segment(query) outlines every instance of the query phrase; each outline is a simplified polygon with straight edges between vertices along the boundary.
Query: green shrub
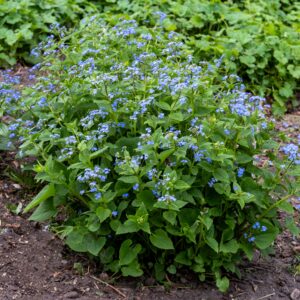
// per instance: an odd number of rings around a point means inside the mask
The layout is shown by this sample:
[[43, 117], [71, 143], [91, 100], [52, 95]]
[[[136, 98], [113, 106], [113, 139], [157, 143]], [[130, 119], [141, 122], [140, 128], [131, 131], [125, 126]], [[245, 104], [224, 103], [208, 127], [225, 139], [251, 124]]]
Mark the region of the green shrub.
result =
[[69, 26], [74, 25], [85, 14], [92, 11], [96, 11], [96, 8], [86, 0], [0, 0], [0, 66], [11, 65], [15, 64], [20, 59], [24, 59], [28, 62], [32, 61], [29, 55], [31, 49], [47, 36], [51, 32], [50, 25], [58, 23]]
[[[34, 86], [24, 91], [20, 99], [13, 99], [2, 92], [2, 106], [16, 119], [8, 125], [9, 135], [19, 147], [19, 157], [32, 156], [38, 158], [34, 169], [37, 181], [47, 183], [24, 211], [36, 208], [30, 220], [42, 221], [53, 218], [62, 211], [67, 218], [57, 229], [72, 250], [88, 253], [98, 259], [106, 270], [126, 276], [141, 276], [145, 270], [152, 272], [158, 280], [163, 281], [166, 273], [175, 274], [186, 268], [198, 274], [202, 281], [208, 273], [214, 275], [218, 288], [225, 292], [230, 282], [223, 272], [239, 273], [237, 265], [245, 254], [250, 260], [256, 248], [267, 254], [281, 228], [276, 216], [279, 208], [293, 214], [293, 207], [287, 200], [293, 195], [299, 195], [299, 180], [289, 180], [290, 175], [299, 176], [299, 159], [298, 146], [291, 144], [284, 147], [274, 140], [274, 124], [267, 121], [263, 111], [264, 99], [247, 93], [239, 77], [223, 70], [221, 57], [213, 64], [202, 61], [196, 64], [189, 48], [181, 42], [181, 36], [173, 32], [166, 33], [157, 28], [148, 29], [137, 25], [133, 20], [123, 21], [113, 26], [94, 18], [83, 22], [77, 31], [67, 34], [58, 42], [48, 43], [39, 49], [43, 56], [43, 63], [38, 66], [44, 76], [39, 78]], [[298, 230], [293, 223], [293, 217], [288, 217], [287, 226], [297, 235]]]
[[162, 23], [167, 30], [175, 30], [184, 34], [187, 38], [188, 42], [195, 50], [198, 58], [211, 60], [211, 58], [225, 54], [224, 63], [247, 82], [247, 88], [261, 95], [270, 96], [274, 99], [273, 112], [280, 114], [286, 111], [287, 100], [291, 100], [294, 106], [299, 105], [296, 100], [295, 91], [299, 89], [300, 69], [300, 2], [292, 0], [268, 0], [224, 1], [218, 0], [212, 1], [204, 0], [171, 1], [149, 0], [142, 1], [117, 1], [113, 4], [108, 0], [102, 8], [107, 15], [121, 13], [133, 16], [141, 22], [148, 20], [153, 24], [157, 19], [155, 13], [162, 10], [167, 16]]

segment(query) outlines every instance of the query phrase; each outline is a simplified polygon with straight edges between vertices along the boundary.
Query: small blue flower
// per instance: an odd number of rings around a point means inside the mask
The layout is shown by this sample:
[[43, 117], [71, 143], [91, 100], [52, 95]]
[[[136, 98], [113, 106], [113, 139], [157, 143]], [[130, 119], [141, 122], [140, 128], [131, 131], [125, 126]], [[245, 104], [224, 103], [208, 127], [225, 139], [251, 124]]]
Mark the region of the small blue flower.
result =
[[255, 222], [252, 227], [254, 229], [260, 229], [261, 226], [259, 222]]
[[128, 198], [129, 197], [129, 193], [125, 193], [121, 196], [124, 198]]
[[253, 236], [251, 237], [249, 237], [248, 240], [249, 243], [253, 243], [255, 241], [255, 237]]
[[99, 192], [95, 194], [95, 199], [98, 200], [101, 198], [102, 194]]
[[138, 183], [133, 186], [133, 190], [137, 191], [139, 188], [139, 184]]
[[240, 167], [239, 169], [238, 167], [237, 174], [237, 175], [239, 178], [243, 176], [245, 171], [245, 168]]
[[118, 211], [114, 211], [116, 210], [112, 211], [112, 216], [115, 217], [118, 215]]
[[213, 178], [211, 178], [208, 183], [209, 187], [213, 187], [213, 186], [217, 181], [217, 179]]
[[267, 227], [263, 225], [262, 227], [261, 225], [261, 230], [262, 232], [266, 232], [267, 231]]
[[231, 133], [229, 129], [225, 129], [224, 131], [225, 135], [230, 135], [230, 133]]
[[285, 155], [287, 155], [289, 160], [295, 160], [297, 158], [298, 154], [299, 147], [297, 145], [293, 144], [289, 144], [281, 148]]

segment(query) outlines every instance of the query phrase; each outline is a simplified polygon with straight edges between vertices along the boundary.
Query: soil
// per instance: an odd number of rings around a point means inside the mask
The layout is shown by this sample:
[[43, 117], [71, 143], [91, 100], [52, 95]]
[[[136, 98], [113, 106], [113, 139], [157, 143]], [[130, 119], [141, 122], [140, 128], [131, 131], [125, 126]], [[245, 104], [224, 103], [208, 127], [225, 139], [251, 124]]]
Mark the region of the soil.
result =
[[[276, 241], [275, 250], [268, 258], [263, 258], [258, 252], [252, 262], [244, 262], [241, 266], [242, 279], [231, 277], [231, 286], [228, 294], [221, 294], [215, 287], [213, 282], [200, 283], [188, 274], [183, 274], [178, 282], [170, 282], [170, 287], [158, 286], [152, 278], [145, 278], [132, 280], [126, 279], [114, 281], [98, 267], [85, 257], [71, 252], [65, 247], [60, 239], [48, 230], [48, 224], [38, 224], [27, 220], [28, 215], [19, 215], [11, 211], [18, 207], [24, 207], [32, 196], [32, 189], [28, 190], [20, 184], [12, 181], [5, 175], [5, 168], [9, 165], [17, 169], [18, 165], [12, 155], [0, 153], [0, 300], [23, 299], [30, 300], [78, 299], [82, 300], [105, 299], [151, 299], [160, 300], [187, 299], [212, 300], [216, 299], [227, 300], [235, 300], [290, 299], [295, 300], [300, 299], [300, 240], [285, 232], [280, 235]], [[287, 115], [283, 121], [278, 124], [278, 128], [297, 140], [299, 133], [300, 113], [295, 112], [291, 115]], [[294, 217], [299, 219], [299, 213]]]

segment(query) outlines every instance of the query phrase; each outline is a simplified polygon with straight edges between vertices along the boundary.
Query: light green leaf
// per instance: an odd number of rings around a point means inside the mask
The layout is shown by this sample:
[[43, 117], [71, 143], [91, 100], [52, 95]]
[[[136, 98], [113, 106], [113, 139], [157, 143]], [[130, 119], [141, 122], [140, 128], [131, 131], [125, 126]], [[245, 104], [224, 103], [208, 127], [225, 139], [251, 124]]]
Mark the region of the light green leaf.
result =
[[165, 231], [161, 229], [157, 229], [154, 233], [154, 234], [150, 236], [150, 240], [153, 245], [159, 249], [170, 250], [174, 249], [173, 243], [171, 239], [170, 239]]
[[136, 246], [131, 246], [132, 244], [132, 240], [128, 239], [122, 243], [122, 244], [119, 251], [119, 264], [120, 266], [127, 265], [131, 264], [137, 257], [138, 253], [140, 252], [142, 248], [140, 244], [134, 245]]
[[33, 200], [25, 207], [24, 212], [25, 213], [26, 213], [30, 210], [38, 205], [42, 202], [51, 197], [55, 195], [55, 189], [54, 184], [51, 183], [47, 185], [33, 198]]
[[232, 240], [224, 244], [221, 244], [220, 247], [220, 252], [229, 253], [237, 253], [238, 249], [239, 249], [239, 245], [237, 241], [236, 240]]
[[101, 250], [104, 246], [106, 242], [106, 238], [104, 237], [99, 237], [97, 238], [91, 235], [86, 235], [84, 239], [84, 243], [85, 242], [87, 247], [87, 251], [94, 255], [95, 256], [97, 256]]
[[96, 214], [102, 224], [111, 214], [111, 210], [106, 208], [100, 207], [99, 206], [96, 210]]
[[122, 177], [118, 178], [118, 180], [123, 182], [126, 183], [132, 184], [139, 183], [139, 180], [137, 176], [120, 176]]
[[208, 246], [209, 246], [217, 253], [219, 252], [218, 245], [218, 243], [214, 238], [208, 237], [206, 240]]

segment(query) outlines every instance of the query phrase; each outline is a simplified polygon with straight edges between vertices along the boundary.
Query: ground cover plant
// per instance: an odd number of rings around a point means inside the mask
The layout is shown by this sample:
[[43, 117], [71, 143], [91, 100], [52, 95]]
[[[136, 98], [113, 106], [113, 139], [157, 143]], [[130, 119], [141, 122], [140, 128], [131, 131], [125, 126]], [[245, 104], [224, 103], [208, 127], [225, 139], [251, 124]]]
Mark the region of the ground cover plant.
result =
[[[34, 157], [38, 159], [33, 169], [36, 173], [36, 181], [46, 184], [24, 211], [36, 208], [30, 219], [38, 221], [53, 219], [60, 214], [66, 217], [64, 222], [55, 227], [72, 250], [88, 253], [100, 261], [106, 271], [125, 276], [140, 276], [145, 272], [154, 274], [157, 280], [163, 281], [166, 274], [177, 275], [185, 268], [198, 274], [201, 281], [212, 274], [219, 289], [225, 291], [230, 283], [224, 272], [239, 273], [238, 264], [245, 254], [250, 260], [256, 248], [267, 254], [282, 226], [277, 219], [278, 208], [290, 214], [285, 225], [296, 235], [299, 231], [293, 220], [293, 207], [288, 200], [293, 196], [299, 196], [299, 146], [291, 143], [284, 146], [274, 140], [274, 124], [268, 121], [264, 113], [265, 99], [247, 92], [240, 78], [223, 68], [221, 58], [212, 63], [194, 60], [191, 49], [182, 42], [182, 37], [174, 32], [165, 32], [159, 28], [139, 27], [135, 20], [124, 20], [112, 25], [95, 17], [82, 21], [79, 29], [70, 33], [60, 32], [62, 38], [57, 42], [52, 39], [34, 51], [43, 59], [32, 71], [40, 68], [41, 75], [33, 86], [18, 93], [12, 89], [10, 76], [0, 89], [2, 114], [10, 115], [12, 119], [2, 130], [10, 139], [6, 147], [18, 146], [20, 157]], [[262, 156], [268, 157], [268, 166], [262, 161]]]
[[286, 0], [225, 1], [217, 0], [213, 1], [203, 0], [173, 1], [106, 1], [102, 8], [108, 16], [118, 13], [132, 15], [142, 23], [147, 22], [154, 24], [158, 17], [166, 29], [181, 32], [187, 37], [188, 42], [195, 50], [196, 56], [210, 60], [214, 57], [225, 55], [224, 61], [230, 68], [247, 82], [247, 88], [253, 92], [265, 96], [270, 96], [274, 99], [273, 112], [281, 115], [286, 109], [287, 100], [292, 100], [294, 106], [299, 105], [294, 94], [299, 89], [300, 69], [300, 29], [299, 25], [300, 11], [300, 1]]
[[51, 31], [50, 25], [58, 23], [68, 26], [72, 26], [81, 19], [83, 15], [96, 10], [92, 3], [86, 0], [11, 0], [0, 0], [0, 66], [14, 65], [19, 60], [34, 61], [32, 56], [30, 59], [30, 50], [38, 44], [42, 40], [48, 36]]

